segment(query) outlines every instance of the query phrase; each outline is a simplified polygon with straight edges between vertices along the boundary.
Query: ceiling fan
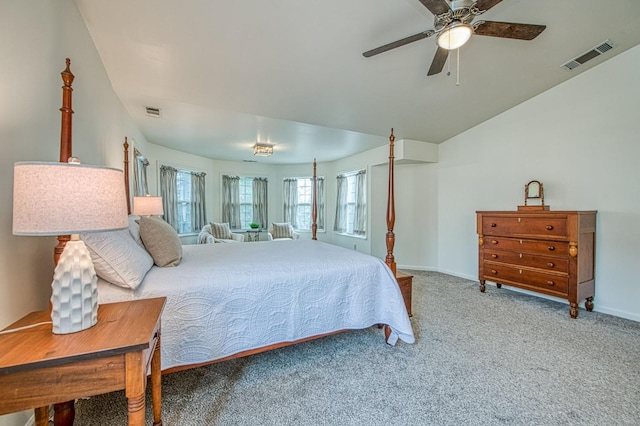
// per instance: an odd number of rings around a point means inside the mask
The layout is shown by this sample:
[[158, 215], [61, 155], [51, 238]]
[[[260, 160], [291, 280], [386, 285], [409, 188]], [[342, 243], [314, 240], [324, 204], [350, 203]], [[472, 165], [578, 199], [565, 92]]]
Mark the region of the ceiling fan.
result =
[[538, 36], [546, 27], [545, 25], [526, 24], [479, 20], [474, 22], [474, 19], [502, 1], [503, 0], [419, 0], [434, 16], [434, 28], [373, 49], [363, 53], [363, 57], [370, 57], [387, 51], [435, 35], [438, 48], [427, 75], [431, 76], [441, 72], [448, 57], [449, 51], [459, 48], [467, 42], [473, 34], [486, 36], [524, 40], [531, 40]]

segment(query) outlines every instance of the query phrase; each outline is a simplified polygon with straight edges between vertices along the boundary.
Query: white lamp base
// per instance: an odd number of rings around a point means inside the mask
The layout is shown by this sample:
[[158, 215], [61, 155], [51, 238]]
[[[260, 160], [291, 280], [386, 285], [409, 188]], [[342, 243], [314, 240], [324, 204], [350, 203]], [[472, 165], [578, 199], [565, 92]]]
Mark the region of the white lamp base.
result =
[[52, 285], [52, 295], [51, 299], [52, 307], [51, 315], [54, 334], [66, 334], [80, 331], [91, 327], [97, 323], [98, 302], [97, 279], [90, 254], [83, 241], [79, 240], [78, 235], [73, 235], [71, 240], [67, 242], [55, 270]]

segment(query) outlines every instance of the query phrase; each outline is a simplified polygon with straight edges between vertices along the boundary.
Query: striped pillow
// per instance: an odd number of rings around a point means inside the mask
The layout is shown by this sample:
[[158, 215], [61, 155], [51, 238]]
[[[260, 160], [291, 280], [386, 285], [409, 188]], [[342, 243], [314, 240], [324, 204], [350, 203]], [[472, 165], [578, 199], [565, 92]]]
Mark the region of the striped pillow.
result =
[[272, 236], [274, 239], [283, 238], [291, 238], [291, 225], [288, 223], [272, 223]]
[[211, 223], [212, 232], [214, 236], [214, 238], [219, 239], [232, 239], [229, 223]]

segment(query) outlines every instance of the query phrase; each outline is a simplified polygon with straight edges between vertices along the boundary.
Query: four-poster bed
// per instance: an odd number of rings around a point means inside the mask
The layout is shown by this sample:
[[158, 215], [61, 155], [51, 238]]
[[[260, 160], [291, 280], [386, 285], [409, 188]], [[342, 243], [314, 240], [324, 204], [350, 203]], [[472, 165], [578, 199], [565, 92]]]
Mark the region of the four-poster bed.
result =
[[[225, 245], [219, 244], [183, 246], [183, 258], [179, 265], [171, 268], [151, 267], [135, 290], [119, 287], [100, 278], [98, 291], [100, 303], [164, 296], [168, 298], [162, 319], [163, 337], [162, 356], [163, 374], [254, 354], [299, 343], [344, 331], [367, 328], [377, 324], [384, 325], [385, 340], [393, 345], [399, 338], [411, 344], [414, 339], [409, 319], [411, 276], [396, 276], [396, 267], [393, 255], [395, 210], [393, 195], [393, 155], [395, 137], [391, 131], [390, 142], [389, 175], [387, 217], [387, 255], [384, 262], [375, 257], [317, 241], [316, 171], [317, 165], [314, 158], [313, 174], [312, 239], [287, 242]], [[64, 84], [61, 154], [71, 156], [71, 82], [63, 76]], [[73, 424], [73, 402], [56, 406], [56, 419], [60, 411], [60, 424]], [[129, 144], [125, 137], [124, 148], [125, 188], [130, 211], [129, 174]]]

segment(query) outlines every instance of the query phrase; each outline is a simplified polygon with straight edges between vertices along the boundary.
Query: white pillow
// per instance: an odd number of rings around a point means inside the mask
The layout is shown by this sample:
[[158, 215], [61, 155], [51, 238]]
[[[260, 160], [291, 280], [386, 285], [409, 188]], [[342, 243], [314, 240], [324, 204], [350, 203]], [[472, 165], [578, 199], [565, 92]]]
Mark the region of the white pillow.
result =
[[135, 242], [128, 229], [121, 230], [82, 234], [81, 238], [89, 250], [94, 266], [97, 275], [107, 281], [118, 286], [135, 290], [139, 285], [148, 271], [153, 265], [153, 259], [146, 251]]
[[134, 215], [128, 215], [128, 225], [129, 231], [134, 240], [140, 245], [140, 247], [144, 248], [144, 245], [140, 236], [140, 232], [139, 223], [140, 216]]

